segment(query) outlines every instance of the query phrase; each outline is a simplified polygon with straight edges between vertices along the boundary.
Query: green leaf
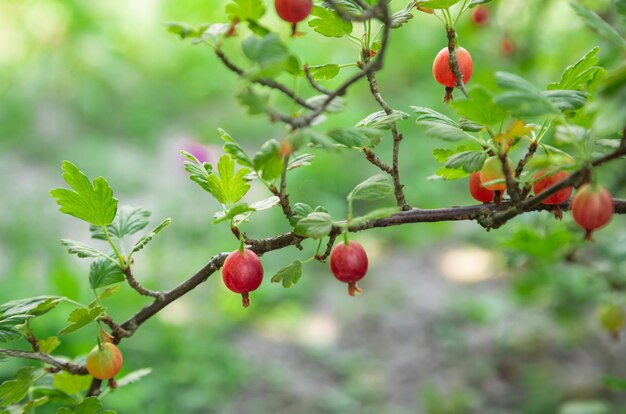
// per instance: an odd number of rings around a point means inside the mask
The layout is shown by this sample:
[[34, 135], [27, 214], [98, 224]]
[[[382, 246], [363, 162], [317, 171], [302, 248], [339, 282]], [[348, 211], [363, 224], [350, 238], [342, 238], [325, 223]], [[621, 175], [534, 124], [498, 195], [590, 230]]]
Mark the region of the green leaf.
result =
[[288, 288], [297, 283], [300, 279], [303, 273], [303, 269], [302, 262], [297, 260], [291, 264], [287, 266], [280, 269], [271, 279], [271, 283], [282, 283], [283, 287]]
[[410, 108], [417, 114], [416, 123], [419, 125], [444, 124], [453, 127], [458, 128], [458, 124], [454, 121], [448, 117], [440, 113], [429, 108], [413, 106]]
[[463, 151], [452, 155], [445, 161], [445, 167], [449, 169], [463, 169], [465, 172], [470, 173], [481, 170], [487, 155], [484, 151]]
[[124, 376], [116, 381], [118, 388], [120, 388], [137, 382], [147, 375], [151, 374], [152, 370], [151, 368], [145, 368], [136, 370], [129, 373]]
[[70, 314], [68, 318], [69, 325], [64, 328], [59, 332], [59, 336], [63, 336], [74, 331], [78, 330], [92, 322], [97, 318], [104, 313], [105, 309], [103, 306], [96, 306], [92, 308], [77, 308], [73, 310]]
[[261, 175], [264, 180], [271, 181], [281, 176], [284, 168], [284, 163], [280, 155], [281, 145], [277, 140], [273, 139], [264, 143], [257, 154], [254, 157], [253, 162], [255, 171]]
[[368, 128], [358, 128], [350, 128], [336, 129], [329, 131], [327, 135], [336, 142], [347, 147], [357, 148], [368, 147], [372, 147], [378, 144], [383, 133], [379, 130]]
[[62, 371], [58, 373], [53, 375], [53, 386], [57, 389], [69, 395], [80, 395], [89, 388], [91, 381], [91, 376], [85, 376], [73, 375], [65, 371]]
[[21, 315], [31, 315], [34, 317], [40, 316], [55, 308], [63, 299], [62, 297], [45, 295], [11, 301], [4, 304], [0, 305], [0, 316], [7, 317]]
[[231, 31], [232, 27], [230, 23], [214, 23], [216, 24], [206, 25], [202, 27], [203, 31], [201, 31], [200, 36], [201, 40], [207, 41], [215, 45], [223, 36]]
[[49, 402], [60, 404], [75, 404], [75, 399], [69, 395], [64, 392], [54, 388], [51, 386], [35, 386], [37, 387], [32, 387], [30, 391], [32, 395], [32, 397], [37, 399], [45, 397], [47, 398]]
[[[213, 224], [217, 224], [224, 221], [228, 221], [233, 220], [239, 216], [245, 216], [246, 219], [249, 215], [249, 213], [257, 211], [246, 203], [241, 203], [234, 206], [227, 210], [218, 212], [214, 214]], [[242, 221], [240, 219], [236, 221]]]
[[462, 0], [431, 0], [427, 1], [420, 1], [420, 6], [429, 9], [447, 9], [452, 6], [461, 1]]
[[61, 343], [57, 336], [51, 336], [51, 337], [44, 339], [38, 340], [38, 343], [40, 350], [42, 353], [51, 354]]
[[180, 36], [181, 39], [191, 38], [195, 38], [200, 37], [203, 33], [205, 28], [197, 29], [186, 23], [180, 22], [168, 22], [166, 24], [167, 30], [171, 33]]
[[612, 43], [617, 47], [623, 49], [621, 50], [626, 51], [626, 40], [621, 36], [617, 30], [604, 20], [600, 16], [575, 0], [570, 3], [576, 12], [584, 21], [587, 25], [601, 36]]
[[269, 101], [269, 94], [259, 94], [255, 92], [253, 88], [247, 87], [240, 91], [237, 95], [237, 99], [240, 103], [242, 105], [246, 107], [250, 115], [262, 114], [266, 112], [268, 107]]
[[90, 267], [90, 271], [89, 280], [91, 289], [96, 289], [121, 282], [125, 281], [125, 276], [121, 268], [117, 264], [113, 263], [109, 260], [103, 259], [93, 261]]
[[589, 96], [586, 92], [574, 90], [548, 90], [541, 93], [548, 98], [556, 108], [563, 112], [577, 110], [583, 107], [587, 102]]
[[245, 178], [251, 171], [247, 168], [240, 168], [235, 175], [235, 163], [228, 155], [223, 155], [220, 159], [218, 164], [219, 180], [215, 174], [209, 176], [208, 184], [211, 189], [211, 193], [221, 204], [230, 204], [235, 203], [241, 199], [249, 190], [250, 186]]
[[29, 366], [28, 367], [24, 367], [18, 370], [15, 376], [15, 379], [3, 382], [0, 386], [0, 407], [6, 407], [18, 403], [26, 397], [34, 379], [35, 367]]
[[287, 167], [287, 170], [291, 170], [305, 166], [310, 166], [315, 156], [311, 154], [301, 154], [291, 159], [290, 160]]
[[314, 239], [318, 239], [328, 235], [332, 229], [333, 222], [331, 217], [328, 213], [322, 212], [313, 212], [297, 222], [294, 229], [294, 233], [303, 236], [310, 237]]
[[60, 242], [68, 249], [68, 253], [72, 254], [76, 254], [80, 258], [103, 258], [111, 261], [116, 264], [116, 260], [112, 258], [108, 255], [92, 247], [80, 242], [74, 240], [68, 239], [61, 239]]
[[96, 414], [102, 410], [103, 406], [99, 399], [96, 397], [86, 397], [81, 403], [76, 406], [74, 410], [74, 414]]
[[240, 21], [254, 20], [253, 21], [259, 20], [265, 14], [266, 10], [262, 0], [233, 0], [225, 6], [225, 10], [231, 21], [237, 19]]
[[[335, 97], [325, 108], [325, 112], [330, 113], [336, 113], [343, 112], [346, 108], [346, 101], [341, 97]], [[328, 98], [328, 95], [318, 95], [307, 99], [306, 102], [313, 107], [317, 108], [323, 105]]]
[[181, 150], [180, 153], [188, 160], [184, 162], [185, 169], [190, 175], [190, 179], [198, 184], [201, 188], [210, 193], [211, 193], [211, 188], [208, 183], [209, 177], [213, 175], [213, 166], [206, 162], [201, 162], [193, 155], [187, 151]]
[[347, 196], [348, 200], [375, 200], [383, 198], [392, 193], [394, 189], [394, 187], [388, 175], [379, 174], [369, 178], [356, 186]]
[[244, 149], [236, 142], [234, 138], [224, 130], [218, 128], [219, 133], [224, 142], [223, 150], [232, 157], [238, 164], [245, 167], [254, 168], [252, 159], [248, 156]]
[[66, 182], [72, 189], [58, 188], [51, 191], [50, 193], [60, 207], [60, 211], [80, 219], [97, 226], [107, 225], [111, 223], [116, 214], [118, 200], [113, 197], [113, 193], [106, 180], [102, 177], [96, 178], [92, 184], [89, 180], [75, 165], [68, 161], [63, 161], [62, 168], [64, 172], [63, 177]]
[[45, 404], [49, 401], [49, 398], [46, 396], [35, 399], [32, 399], [25, 404], [22, 405], [21, 409], [21, 413], [24, 414], [31, 414], [35, 413], [35, 408], [39, 407]]
[[[332, 79], [336, 77], [340, 73], [341, 67], [337, 64], [324, 64], [326, 65], [313, 66], [309, 66], [309, 72], [313, 79], [317, 81], [324, 81]], [[305, 76], [304, 69], [300, 73], [301, 76]]]
[[14, 339], [21, 337], [22, 335], [18, 327], [25, 324], [25, 323], [34, 316], [30, 315], [13, 315], [15, 316], [4, 317], [0, 317], [0, 342], [7, 342]]
[[[109, 235], [118, 239], [121, 239], [126, 236], [134, 234], [146, 227], [148, 224], [151, 213], [145, 209], [124, 205], [119, 208], [115, 217], [112, 223], [106, 227]], [[92, 238], [102, 240], [107, 240], [101, 227], [92, 225], [90, 228]]]
[[411, 1], [406, 7], [399, 11], [395, 13], [391, 16], [391, 28], [395, 29], [402, 26], [413, 18], [415, 16], [411, 12], [415, 6], [415, 2]]
[[600, 47], [595, 47], [573, 65], [567, 67], [563, 73], [560, 81], [556, 83], [552, 83], [548, 85], [548, 90], [574, 90], [593, 91], [602, 77], [606, 72], [603, 68], [596, 66], [599, 60], [597, 56]]
[[469, 98], [465, 100], [452, 101], [451, 105], [459, 115], [469, 119], [481, 125], [490, 126], [500, 124], [506, 116], [506, 111], [502, 108], [495, 104], [493, 97], [487, 90], [481, 87], [477, 87], [469, 91]]
[[551, 100], [533, 85], [522, 78], [514, 74], [503, 72], [496, 72], [496, 79], [497, 83], [501, 88], [512, 90], [502, 94], [496, 98], [496, 103], [501, 106], [510, 111], [517, 117], [536, 116], [557, 114], [561, 111], [553, 104]]
[[285, 70], [289, 60], [292, 56], [287, 48], [281, 41], [277, 33], [271, 33], [261, 38], [257, 36], [250, 36], [242, 42], [242, 49], [245, 55], [249, 60], [257, 65], [257, 69], [248, 73], [247, 75], [254, 78], [266, 77], [272, 77]]
[[401, 120], [406, 119], [410, 116], [406, 113], [401, 111], [394, 111], [390, 114], [388, 114], [384, 111], [375, 112], [369, 115], [365, 118], [357, 123], [355, 127], [368, 127], [378, 129], [390, 129], [392, 125]]
[[89, 308], [93, 308], [95, 306], [99, 303], [118, 292], [121, 288], [120, 284], [115, 286], [109, 287], [101, 291], [98, 296], [98, 300], [94, 300], [89, 304]]
[[317, 32], [327, 37], [342, 37], [352, 33], [352, 23], [341, 18], [336, 11], [323, 7], [315, 5], [311, 13], [315, 17], [308, 22], [308, 25], [313, 28]]
[[310, 214], [314, 212], [313, 208], [309, 205], [305, 203], [297, 202], [292, 208], [293, 213], [294, 213], [290, 220], [291, 225], [294, 226], [301, 220], [308, 216]]
[[141, 250], [158, 234], [172, 223], [172, 218], [166, 218], [157, 226], [151, 231], [140, 238], [135, 244], [129, 256], [129, 261], [133, 254]]

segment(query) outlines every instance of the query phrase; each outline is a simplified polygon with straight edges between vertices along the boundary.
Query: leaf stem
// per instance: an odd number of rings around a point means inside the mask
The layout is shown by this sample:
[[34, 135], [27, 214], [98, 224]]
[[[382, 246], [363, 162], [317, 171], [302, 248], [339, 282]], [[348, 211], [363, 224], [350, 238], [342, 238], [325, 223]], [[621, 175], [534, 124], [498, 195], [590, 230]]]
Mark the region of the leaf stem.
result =
[[101, 227], [105, 236], [105, 237], [109, 244], [112, 248], [119, 262], [118, 264], [123, 268], [127, 265], [126, 264], [123, 257], [119, 252], [116, 246], [113, 242], [107, 230], [106, 226], [101, 226]]

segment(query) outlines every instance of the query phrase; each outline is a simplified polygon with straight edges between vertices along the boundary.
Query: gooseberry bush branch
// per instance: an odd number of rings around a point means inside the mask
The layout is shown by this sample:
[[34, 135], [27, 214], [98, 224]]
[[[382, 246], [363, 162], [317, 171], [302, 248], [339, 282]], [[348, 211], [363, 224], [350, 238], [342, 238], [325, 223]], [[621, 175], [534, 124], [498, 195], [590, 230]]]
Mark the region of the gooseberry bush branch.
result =
[[[252, 157], [227, 131], [219, 130], [225, 154], [212, 165], [182, 150], [189, 178], [216, 200], [222, 208], [214, 216], [214, 224], [227, 222], [233, 235], [235, 252], [247, 249], [259, 256], [293, 246], [303, 251], [303, 240], [317, 240], [317, 250], [304, 261], [297, 260], [279, 271], [271, 280], [287, 287], [296, 284], [309, 260], [327, 261], [338, 238], [349, 247], [348, 234], [374, 229], [417, 223], [452, 221], [474, 221], [487, 230], [496, 229], [517, 216], [533, 211], [553, 211], [542, 201], [566, 187], [579, 187], [593, 179], [593, 169], [626, 156], [626, 132], [608, 137], [611, 150], [594, 159], [570, 155], [571, 148], [562, 149], [543, 143], [542, 139], [550, 131], [575, 148], [592, 144], [594, 112], [584, 110], [603, 77], [604, 69], [598, 66], [595, 48], [565, 70], [561, 79], [542, 90], [516, 75], [502, 72], [495, 74], [499, 89], [496, 93], [481, 86], [467, 89], [456, 56], [457, 45], [456, 24], [463, 13], [483, 1], [436, 0], [406, 3], [402, 9], [392, 14], [390, 1], [330, 0], [315, 6], [309, 25], [319, 34], [331, 38], [350, 38], [359, 44], [357, 63], [345, 65], [331, 63], [315, 66], [300, 62], [277, 33], [263, 26], [261, 20], [266, 10], [261, 0], [251, 0], [249, 9], [236, 0], [227, 4], [228, 21], [194, 29], [182, 24], [170, 24], [170, 30], [199, 44], [208, 44], [224, 67], [244, 81], [244, 89], [237, 97], [252, 115], [266, 114], [271, 121], [286, 124], [281, 138], [267, 140]], [[136, 255], [172, 222], [168, 218], [138, 238], [127, 255], [123, 246], [149, 225], [150, 212], [140, 208], [119, 205], [104, 177], [92, 181], [68, 160], [63, 163], [63, 177], [69, 188], [58, 188], [51, 192], [61, 211], [89, 224], [92, 238], [106, 243], [106, 252], [80, 242], [66, 239], [62, 241], [69, 253], [92, 260], [88, 282], [96, 297], [87, 306], [58, 296], [41, 296], [0, 304], [0, 343], [24, 338], [34, 351], [0, 348], [0, 355], [38, 361], [48, 368], [38, 375], [31, 369], [15, 376], [29, 387], [48, 374], [66, 373], [82, 376], [90, 374], [87, 364], [51, 355], [63, 336], [89, 326], [97, 329], [97, 349], [102, 350], [102, 342], [117, 345], [163, 309], [196, 288], [221, 268], [232, 253], [217, 253], [196, 273], [167, 291], [152, 290], [140, 284], [132, 270]], [[450, 105], [460, 119], [457, 121], [430, 108], [412, 106], [417, 124], [425, 128], [425, 135], [461, 145], [436, 150], [433, 155], [442, 164], [435, 174], [436, 179], [455, 180], [480, 172], [483, 187], [500, 186], [509, 198], [477, 205], [428, 209], [410, 207], [400, 178], [401, 122], [411, 115], [393, 107], [384, 98], [376, 75], [383, 67], [392, 32], [413, 20], [416, 9], [424, 19], [432, 14], [442, 20], [449, 56], [449, 69], [458, 81], [447, 89], [449, 95], [456, 86], [465, 96]], [[346, 197], [346, 219], [335, 219], [324, 208], [290, 200], [288, 189], [289, 172], [315, 162], [313, 155], [301, 152], [306, 148], [329, 150], [358, 151], [383, 173], [360, 182]], [[319, 127], [326, 117], [343, 109], [348, 89], [364, 79], [379, 109], [352, 127], [321, 131]], [[117, 292], [125, 280], [134, 291], [153, 300], [123, 322], [115, 322], [107, 312], [106, 299]], [[279, 206], [292, 231], [259, 239], [249, 237], [242, 229], [258, 212]], [[66, 326], [55, 337], [38, 340], [31, 331], [28, 322], [57, 308], [62, 302], [73, 307]], [[568, 170], [568, 178], [531, 197], [534, 173], [543, 169]], [[223, 46], [248, 29], [252, 33], [240, 43], [250, 67], [237, 64], [226, 54]], [[313, 90], [322, 94], [306, 98], [277, 78], [281, 76], [305, 77]], [[260, 86], [285, 96], [300, 108], [288, 114], [270, 104], [270, 97], [256, 90]], [[395, 204], [354, 218], [353, 203], [381, 200], [394, 196]], [[388, 164], [375, 153], [387, 130], [391, 133], [392, 160]], [[255, 182], [268, 189], [269, 198], [252, 203], [242, 201]], [[89, 387], [81, 390], [92, 398], [101, 394], [103, 381], [94, 377]], [[501, 170], [493, 177], [482, 173], [489, 157], [496, 157]], [[323, 83], [353, 68], [357, 68], [332, 90]], [[99, 413], [85, 410], [81, 405], [95, 401], [86, 398], [64, 412]], [[626, 200], [612, 199], [616, 214], [626, 214]], [[524, 156], [515, 164], [513, 152], [525, 143], [529, 143]], [[354, 22], [363, 22], [365, 29], [360, 39], [352, 34]], [[18, 399], [0, 401], [0, 406], [18, 406], [25, 396]], [[573, 202], [569, 199], [558, 206], [567, 211]], [[110, 382], [107, 391], [125, 381]]]

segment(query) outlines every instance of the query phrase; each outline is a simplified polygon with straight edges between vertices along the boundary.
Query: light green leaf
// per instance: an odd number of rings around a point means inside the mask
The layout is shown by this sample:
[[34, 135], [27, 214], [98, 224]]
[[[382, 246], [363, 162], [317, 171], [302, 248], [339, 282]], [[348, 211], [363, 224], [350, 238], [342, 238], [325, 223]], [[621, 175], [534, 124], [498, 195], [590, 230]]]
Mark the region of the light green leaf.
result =
[[125, 280], [125, 276], [121, 268], [117, 264], [113, 263], [109, 260], [103, 259], [93, 261], [90, 267], [90, 271], [89, 280], [91, 289], [96, 289], [124, 281]]
[[235, 20], [244, 21], [251, 20], [255, 21], [260, 19], [265, 14], [266, 10], [262, 0], [233, 0], [225, 6], [225, 10], [231, 21]]
[[368, 128], [358, 128], [350, 128], [336, 129], [329, 131], [327, 135], [336, 142], [347, 147], [357, 148], [372, 147], [378, 144], [383, 133], [379, 130]]
[[[109, 235], [118, 239], [121, 239], [126, 236], [134, 234], [146, 227], [148, 224], [151, 213], [145, 209], [124, 205], [119, 208], [115, 217], [112, 223], [106, 227]], [[92, 238], [102, 240], [107, 240], [101, 227], [92, 225], [90, 228]]]
[[249, 72], [248, 76], [255, 78], [266, 77], [272, 77], [285, 70], [287, 65], [292, 57], [287, 48], [281, 41], [277, 33], [271, 33], [261, 38], [255, 35], [247, 37], [242, 43], [242, 48], [244, 53], [249, 60], [257, 65], [257, 69]]
[[402, 26], [413, 18], [415, 16], [411, 12], [415, 7], [415, 1], [411, 1], [406, 7], [399, 11], [395, 13], [391, 16], [391, 27], [395, 29]]
[[6, 407], [18, 403], [26, 397], [34, 379], [35, 367], [29, 366], [28, 367], [24, 367], [18, 370], [15, 376], [15, 379], [3, 382], [0, 386], [0, 407]]
[[74, 414], [95, 414], [102, 410], [103, 406], [99, 399], [96, 397], [86, 397], [81, 403], [76, 406], [74, 410]]
[[280, 269], [271, 279], [271, 283], [282, 283], [283, 287], [288, 288], [297, 283], [300, 279], [303, 273], [303, 269], [302, 262], [297, 260], [291, 264], [287, 266]]
[[595, 47], [573, 65], [567, 67], [563, 73], [559, 82], [548, 84], [548, 90], [574, 90], [593, 91], [602, 77], [606, 72], [603, 68], [596, 66], [599, 60], [597, 56], [600, 47]]
[[237, 95], [237, 99], [240, 103], [242, 105], [246, 107], [250, 115], [262, 114], [266, 112], [268, 107], [269, 101], [269, 95], [255, 92], [252, 87], [246, 87], [240, 91]]
[[92, 308], [77, 308], [73, 310], [70, 314], [68, 318], [69, 325], [64, 328], [59, 332], [59, 336], [63, 336], [74, 331], [78, 330], [97, 319], [98, 317], [104, 313], [105, 309], [103, 306], [96, 306]]
[[68, 161], [64, 161], [62, 167], [64, 171], [63, 178], [72, 190], [62, 188], [54, 189], [50, 193], [60, 207], [60, 211], [80, 219], [97, 226], [105, 226], [111, 223], [115, 217], [117, 208], [118, 201], [113, 197], [113, 193], [106, 180], [102, 177], [96, 178], [92, 184], [89, 180], [75, 165]]
[[481, 125], [488, 126], [496, 125], [501, 123], [507, 115], [504, 109], [495, 104], [494, 100], [490, 93], [485, 89], [480, 86], [469, 91], [469, 98], [465, 100], [452, 101], [451, 105], [459, 115], [469, 119]]
[[347, 196], [348, 200], [375, 200], [383, 198], [392, 193], [394, 188], [388, 175], [379, 174], [369, 178], [356, 186]]
[[26, 323], [30, 319], [34, 316], [25, 314], [23, 315], [16, 315], [5, 317], [4, 316], [0, 317], [0, 342], [7, 342], [14, 339], [21, 337], [22, 335], [21, 331], [18, 328]]
[[429, 108], [413, 106], [410, 107], [417, 115], [416, 122], [419, 126], [424, 124], [429, 125], [434, 123], [437, 124], [445, 124], [449, 126], [457, 128], [459, 127], [457, 123], [448, 117], [440, 113]]
[[51, 354], [61, 343], [57, 336], [51, 336], [51, 337], [44, 339], [38, 340], [38, 343], [40, 350], [42, 353]]
[[217, 129], [220, 135], [224, 142], [223, 150], [232, 157], [239, 165], [250, 168], [254, 168], [252, 159], [249, 157], [241, 145], [236, 142], [234, 138], [223, 129]]
[[310, 166], [315, 156], [311, 154], [301, 154], [291, 159], [290, 160], [287, 167], [287, 170], [291, 170], [305, 166]]
[[484, 151], [463, 151], [452, 155], [445, 161], [445, 167], [449, 169], [463, 169], [465, 172], [470, 173], [481, 170], [487, 155]]
[[297, 222], [294, 229], [294, 233], [303, 236], [310, 237], [314, 239], [318, 239], [328, 235], [332, 229], [333, 222], [331, 217], [328, 213], [322, 212], [314, 212]]
[[308, 25], [313, 28], [317, 32], [327, 37], [342, 37], [352, 33], [352, 23], [343, 19], [333, 10], [315, 5], [311, 13], [315, 17], [308, 22]]
[[133, 254], [141, 250], [158, 234], [172, 223], [172, 218], [166, 218], [157, 226], [151, 231], [140, 238], [135, 244], [129, 256], [129, 261]]
[[216, 224], [220, 223], [224, 221], [228, 221], [233, 220], [239, 216], [246, 216], [240, 218], [247, 218], [250, 214], [256, 210], [247, 204], [245, 203], [235, 205], [228, 210], [218, 212], [214, 214], [214, 219], [212, 223]]
[[[332, 79], [336, 77], [340, 73], [341, 67], [337, 64], [324, 64], [326, 65], [312, 66], [309, 67], [309, 72], [315, 81], [324, 81]], [[305, 76], [304, 69], [300, 73], [301, 76]]]
[[[325, 112], [330, 113], [336, 113], [343, 112], [346, 108], [346, 102], [344, 98], [340, 97], [335, 97], [325, 108]], [[318, 95], [308, 98], [306, 101], [308, 104], [315, 108], [322, 106], [329, 97], [326, 95]]]

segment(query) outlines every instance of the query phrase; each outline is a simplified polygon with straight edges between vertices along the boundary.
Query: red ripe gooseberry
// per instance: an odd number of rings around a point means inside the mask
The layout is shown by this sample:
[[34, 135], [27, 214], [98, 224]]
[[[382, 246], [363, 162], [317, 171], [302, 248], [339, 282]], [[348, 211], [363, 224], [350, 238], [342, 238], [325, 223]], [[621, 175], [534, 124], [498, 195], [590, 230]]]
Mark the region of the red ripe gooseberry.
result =
[[222, 274], [223, 280], [227, 288], [233, 292], [241, 294], [243, 307], [248, 307], [250, 303], [249, 297], [249, 293], [257, 289], [261, 284], [264, 272], [261, 261], [255, 253], [247, 248], [242, 251], [237, 250], [229, 254], [224, 263], [222, 269]]
[[123, 358], [121, 353], [117, 346], [111, 343], [106, 342], [101, 344], [101, 346], [96, 346], [88, 355], [86, 359], [86, 369], [91, 376], [97, 379], [103, 380], [112, 379], [121, 369], [123, 362]]
[[[480, 172], [480, 179], [482, 183], [486, 183], [497, 180], [504, 180], [506, 178], [501, 161], [498, 157], [492, 156], [486, 160]], [[507, 187], [506, 182], [502, 181], [502, 182], [486, 185], [485, 188], [492, 191], [505, 191]], [[507, 162], [509, 166], [509, 170], [514, 174], [514, 166], [510, 159], [507, 158]]]
[[[432, 70], [435, 80], [439, 83], [447, 87], [456, 87], [457, 83], [457, 79], [449, 65], [449, 51], [447, 47], [444, 47], [437, 55], [434, 61]], [[456, 56], [459, 68], [462, 75], [464, 84], [468, 82], [472, 75], [473, 65], [471, 56], [467, 50], [460, 46], [456, 51]]]
[[614, 211], [614, 204], [610, 192], [600, 185], [586, 184], [579, 188], [572, 202], [571, 207], [573, 218], [579, 226], [586, 230], [585, 239], [590, 241], [593, 231], [603, 227], [610, 222]]
[[[551, 174], [547, 171], [543, 170], [537, 173], [534, 177], [535, 182], [533, 186], [533, 191], [536, 196], [540, 195], [540, 193], [568, 178], [569, 174], [562, 171]], [[559, 205], [569, 200], [572, 192], [572, 187], [567, 187], [542, 200], [542, 204], [549, 205]]]
[[294, 24], [306, 19], [312, 10], [313, 4], [312, 0], [275, 0], [275, 8], [280, 18], [285, 21]]
[[338, 280], [348, 284], [348, 291], [349, 295], [354, 296], [362, 291], [355, 283], [362, 279], [368, 271], [368, 260], [366, 252], [358, 242], [350, 240], [347, 244], [343, 242], [337, 245], [333, 250], [330, 257], [330, 265], [332, 273]]
[[490, 15], [489, 10], [486, 6], [482, 5], [478, 5], [473, 9], [471, 14], [471, 18], [474, 24], [478, 26], [483, 26], [487, 24], [489, 20]]
[[480, 202], [487, 203], [493, 201], [495, 195], [494, 191], [492, 191], [482, 186], [479, 172], [475, 172], [470, 175], [469, 186], [470, 192], [473, 198]]

